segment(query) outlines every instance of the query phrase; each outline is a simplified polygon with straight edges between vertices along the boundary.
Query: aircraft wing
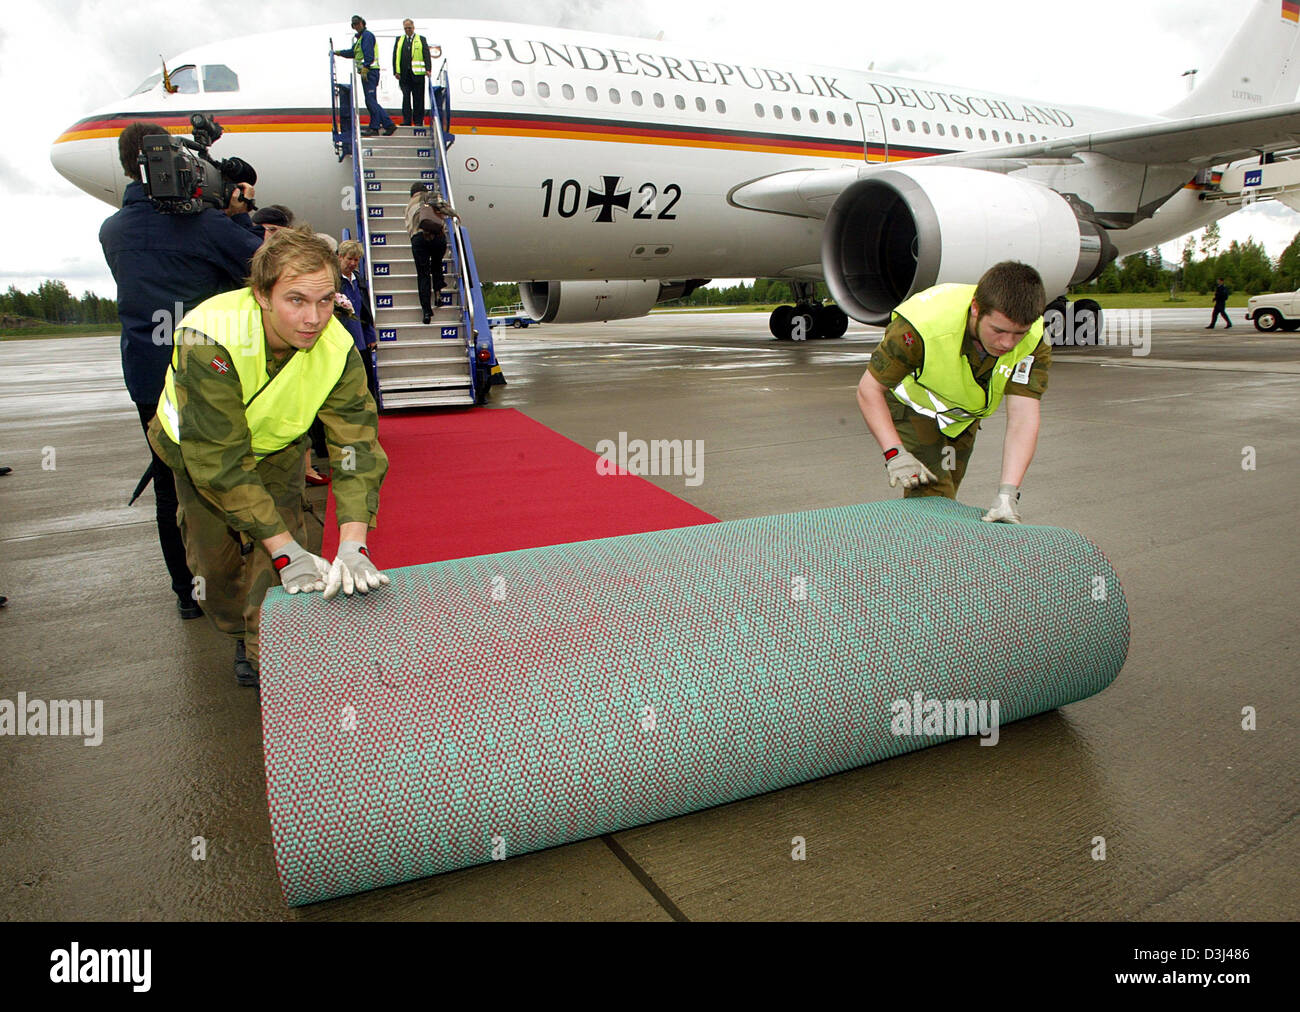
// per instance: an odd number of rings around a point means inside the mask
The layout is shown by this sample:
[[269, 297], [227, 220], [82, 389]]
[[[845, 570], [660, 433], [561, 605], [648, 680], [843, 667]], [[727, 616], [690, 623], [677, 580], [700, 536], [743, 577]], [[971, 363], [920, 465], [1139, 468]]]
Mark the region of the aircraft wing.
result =
[[1172, 181], [1171, 193], [1202, 169], [1277, 150], [1295, 148], [1300, 142], [1300, 102], [1241, 112], [1222, 113], [1154, 122], [1035, 143], [944, 154], [900, 162], [874, 163], [830, 169], [794, 170], [749, 181], [734, 188], [729, 196], [735, 206], [806, 217], [825, 218], [838, 195], [848, 185], [875, 172], [906, 166], [952, 166], [1004, 173], [1084, 161], [1097, 156], [1130, 166], [1159, 166], [1161, 178]]

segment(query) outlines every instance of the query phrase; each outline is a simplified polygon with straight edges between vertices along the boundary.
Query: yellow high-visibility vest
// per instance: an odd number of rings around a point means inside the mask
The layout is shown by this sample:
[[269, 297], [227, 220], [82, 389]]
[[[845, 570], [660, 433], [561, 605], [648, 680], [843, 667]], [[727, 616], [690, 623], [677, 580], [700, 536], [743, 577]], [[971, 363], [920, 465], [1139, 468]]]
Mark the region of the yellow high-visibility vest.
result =
[[[229, 366], [237, 371], [253, 453], [261, 459], [294, 443], [307, 432], [321, 407], [341, 378], [354, 339], [333, 315], [311, 350], [296, 350], [273, 378], [268, 378], [266, 342], [261, 310], [250, 288], [220, 294], [200, 304], [183, 318], [176, 329], [200, 332], [226, 350]], [[181, 337], [174, 337], [175, 345], [157, 410], [163, 432], [179, 446], [186, 432], [175, 389], [175, 370]]]
[[[427, 64], [425, 48], [421, 37], [418, 33], [412, 36], [411, 57], [411, 71], [413, 75], [424, 76], [427, 72]], [[400, 76], [401, 69], [400, 64], [401, 49], [406, 37], [404, 33], [395, 40], [393, 60], [395, 76]]]
[[950, 437], [956, 437], [975, 420], [993, 415], [1018, 364], [1032, 353], [1042, 337], [1043, 323], [1041, 316], [1012, 350], [998, 358], [986, 391], [975, 380], [968, 361], [961, 351], [976, 285], [941, 284], [911, 297], [895, 309], [892, 318], [903, 317], [914, 327], [924, 342], [925, 353], [921, 370], [906, 376], [892, 391], [895, 397], [919, 413], [935, 419], [941, 430]]

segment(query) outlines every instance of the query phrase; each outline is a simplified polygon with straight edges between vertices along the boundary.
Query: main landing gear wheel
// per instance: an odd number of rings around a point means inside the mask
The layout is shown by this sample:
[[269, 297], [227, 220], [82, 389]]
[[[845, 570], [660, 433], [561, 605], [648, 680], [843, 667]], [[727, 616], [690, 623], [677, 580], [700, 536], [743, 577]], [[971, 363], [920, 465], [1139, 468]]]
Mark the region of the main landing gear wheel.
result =
[[843, 336], [848, 326], [848, 317], [837, 305], [823, 305], [818, 309], [815, 328], [821, 338], [828, 339], [837, 339]]
[[769, 329], [773, 336], [779, 340], [789, 340], [791, 336], [791, 320], [794, 314], [794, 306], [782, 305], [773, 309], [769, 318]]
[[[1085, 342], [1096, 345], [1101, 343], [1103, 319], [1102, 309], [1099, 303], [1090, 299], [1080, 299], [1073, 302], [1073, 325], [1076, 332], [1082, 331], [1085, 339], [1090, 332], [1091, 340]], [[1091, 316], [1091, 328], [1085, 322]]]

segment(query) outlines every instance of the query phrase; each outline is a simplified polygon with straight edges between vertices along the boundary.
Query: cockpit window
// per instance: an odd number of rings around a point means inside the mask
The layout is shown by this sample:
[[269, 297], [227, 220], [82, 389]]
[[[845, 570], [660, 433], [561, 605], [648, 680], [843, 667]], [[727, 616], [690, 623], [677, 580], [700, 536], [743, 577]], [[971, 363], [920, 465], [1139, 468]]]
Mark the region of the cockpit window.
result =
[[170, 71], [170, 80], [177, 93], [184, 94], [195, 94], [199, 92], [198, 76], [194, 65], [188, 65]]
[[130, 94], [137, 95], [150, 91], [161, 81], [161, 72], [150, 75]]
[[203, 91], [208, 92], [234, 92], [239, 90], [239, 83], [237, 74], [225, 65], [203, 65]]

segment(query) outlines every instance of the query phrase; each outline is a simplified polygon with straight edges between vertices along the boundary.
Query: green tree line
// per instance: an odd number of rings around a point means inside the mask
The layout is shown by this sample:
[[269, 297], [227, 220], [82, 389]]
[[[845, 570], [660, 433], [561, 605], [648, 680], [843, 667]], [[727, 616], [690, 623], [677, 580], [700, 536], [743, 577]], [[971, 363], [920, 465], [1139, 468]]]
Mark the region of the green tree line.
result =
[[1180, 262], [1171, 269], [1165, 265], [1158, 249], [1138, 252], [1108, 265], [1094, 282], [1077, 288], [1075, 293], [1129, 293], [1160, 292], [1213, 293], [1217, 278], [1222, 277], [1229, 290], [1253, 295], [1273, 291], [1291, 291], [1300, 288], [1300, 232], [1276, 260], [1270, 258], [1262, 244], [1251, 238], [1243, 242], [1234, 240], [1222, 251], [1219, 227], [1216, 222], [1200, 233], [1188, 236], [1183, 246]]
[[74, 297], [62, 281], [46, 280], [31, 292], [24, 292], [12, 285], [0, 297], [0, 316], [17, 317], [64, 324], [116, 324], [118, 320], [116, 300], [103, 298], [87, 291], [79, 299]]

